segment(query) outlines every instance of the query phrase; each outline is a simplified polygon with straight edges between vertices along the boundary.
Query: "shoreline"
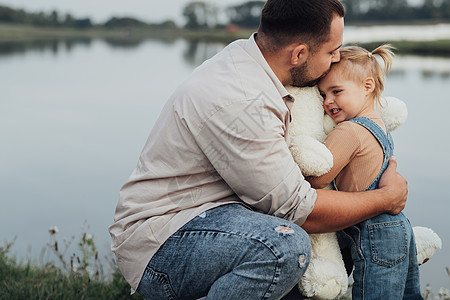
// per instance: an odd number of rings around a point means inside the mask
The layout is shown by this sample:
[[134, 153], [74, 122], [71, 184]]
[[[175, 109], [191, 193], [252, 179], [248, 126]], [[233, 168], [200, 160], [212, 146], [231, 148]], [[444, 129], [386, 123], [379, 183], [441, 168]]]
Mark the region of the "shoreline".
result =
[[[0, 23], [0, 45], [40, 42], [71, 41], [82, 40], [101, 39], [126, 44], [131, 44], [143, 41], [148, 39], [169, 40], [184, 39], [195, 42], [197, 41], [229, 43], [237, 39], [246, 39], [255, 31], [250, 29], [241, 29], [234, 32], [229, 32], [224, 29], [211, 31], [191, 31], [183, 29], [163, 29], [131, 27], [127, 28], [107, 29], [98, 27], [82, 30], [67, 28], [36, 27], [27, 25]], [[363, 38], [359, 39], [346, 39], [346, 35], [344, 32], [344, 44], [356, 44], [369, 49], [374, 48], [383, 43], [389, 43], [396, 47], [398, 54], [413, 54], [431, 56], [450, 57], [450, 36], [445, 36], [441, 39], [429, 40], [425, 38], [416, 37], [414, 40], [404, 39], [400, 36], [384, 36], [385, 40], [375, 41], [371, 41]], [[381, 23], [377, 24], [348, 24], [349, 27], [358, 27], [361, 31], [367, 28], [390, 26], [396, 26], [400, 27], [411, 26], [418, 26], [417, 22], [406, 24], [402, 23], [394, 24]], [[435, 25], [445, 24], [450, 27], [450, 23], [435, 23]], [[434, 24], [426, 23], [430, 26]]]
[[210, 40], [226, 41], [241, 38], [247, 38], [255, 30], [240, 30], [232, 33], [225, 30], [203, 31], [192, 31], [179, 28], [174, 29], [137, 27], [128, 27], [110, 29], [99, 27], [94, 27], [87, 29], [57, 28], [45, 27], [41, 27], [19, 24], [0, 23], [0, 43], [37, 40], [59, 40], [79, 38], [110, 38], [126, 40], [131, 40], [151, 38], [158, 38], [173, 39], [178, 38]]

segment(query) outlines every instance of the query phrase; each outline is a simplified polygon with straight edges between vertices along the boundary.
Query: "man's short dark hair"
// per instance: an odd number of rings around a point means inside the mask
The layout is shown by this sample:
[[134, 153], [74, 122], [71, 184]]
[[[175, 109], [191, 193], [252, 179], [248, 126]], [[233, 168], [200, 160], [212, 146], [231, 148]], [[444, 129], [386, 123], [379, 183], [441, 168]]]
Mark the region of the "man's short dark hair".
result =
[[264, 41], [264, 45], [268, 51], [275, 51], [291, 43], [298, 42], [307, 43], [313, 53], [322, 44], [329, 40], [330, 29], [332, 20], [336, 15], [344, 18], [345, 10], [341, 3], [337, 0], [268, 0], [263, 8], [258, 33]]

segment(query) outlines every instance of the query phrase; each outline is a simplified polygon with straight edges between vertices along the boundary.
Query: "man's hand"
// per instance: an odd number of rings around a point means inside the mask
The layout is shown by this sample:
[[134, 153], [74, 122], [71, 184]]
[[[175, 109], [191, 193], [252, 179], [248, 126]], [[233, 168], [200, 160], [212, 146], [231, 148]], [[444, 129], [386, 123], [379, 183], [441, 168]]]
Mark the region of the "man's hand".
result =
[[386, 202], [386, 212], [393, 215], [400, 213], [404, 208], [406, 204], [407, 196], [408, 192], [406, 179], [399, 173], [397, 171], [397, 161], [395, 157], [391, 157], [389, 160], [389, 164], [387, 168], [380, 179], [379, 188], [385, 192], [386, 196], [385, 198]]
[[406, 204], [407, 194], [407, 181], [397, 171], [397, 162], [395, 158], [391, 158], [388, 167], [381, 178], [378, 189], [360, 192], [348, 192], [320, 189], [316, 190], [317, 194], [317, 198], [313, 209], [304, 223], [299, 225], [303, 227], [308, 233], [320, 233], [338, 231], [383, 213], [396, 214], [400, 213], [404, 208]]

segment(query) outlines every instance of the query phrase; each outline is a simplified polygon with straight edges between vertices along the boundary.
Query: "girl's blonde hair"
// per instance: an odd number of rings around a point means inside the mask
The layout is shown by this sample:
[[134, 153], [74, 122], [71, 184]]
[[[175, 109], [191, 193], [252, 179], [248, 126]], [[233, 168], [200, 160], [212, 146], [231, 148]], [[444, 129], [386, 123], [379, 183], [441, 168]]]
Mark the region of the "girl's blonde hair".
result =
[[[394, 54], [393, 53], [394, 47], [388, 44], [386, 44], [378, 47], [371, 52], [359, 46], [347, 46], [340, 49], [340, 62], [337, 64], [341, 66], [342, 75], [349, 79], [362, 82], [364, 80], [368, 77], [372, 77], [375, 82], [375, 88], [373, 92], [374, 99], [378, 105], [382, 106], [380, 99], [381, 94], [384, 89], [385, 74], [390, 70]], [[379, 55], [384, 63], [384, 70], [379, 62], [373, 55]]]

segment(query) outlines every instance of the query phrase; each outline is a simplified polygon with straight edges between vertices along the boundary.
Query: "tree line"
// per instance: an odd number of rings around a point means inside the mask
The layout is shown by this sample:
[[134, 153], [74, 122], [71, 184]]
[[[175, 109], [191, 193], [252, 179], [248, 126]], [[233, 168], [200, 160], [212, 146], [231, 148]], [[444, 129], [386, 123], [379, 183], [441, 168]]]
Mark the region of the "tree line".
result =
[[424, 0], [418, 5], [412, 5], [406, 0], [341, 0], [346, 9], [346, 23], [359, 22], [397, 22], [420, 21], [438, 20], [441, 21], [450, 21], [450, 0]]
[[[346, 10], [346, 23], [379, 22], [395, 22], [426, 21], [431, 20], [450, 21], [450, 0], [424, 0], [418, 5], [412, 5], [406, 0], [341, 0]], [[221, 9], [212, 3], [205, 1], [192, 1], [183, 8], [182, 15], [185, 20], [183, 28], [191, 30], [212, 30], [233, 25], [239, 28], [258, 28], [260, 13], [265, 1], [258, 0], [244, 2], [240, 4], [227, 6]], [[57, 11], [32, 13], [27, 12], [22, 9], [15, 9], [0, 5], [0, 22], [27, 24], [35, 26], [60, 27], [68, 27], [80, 29], [89, 28], [96, 26], [108, 28], [123, 27], [153, 27], [174, 29], [179, 27], [171, 19], [160, 23], [147, 23], [137, 19], [128, 17], [113, 17], [102, 24], [93, 24], [90, 18], [76, 18], [69, 14], [60, 15]]]
[[[410, 4], [407, 0], [341, 0], [346, 10], [346, 23], [350, 23], [399, 22], [428, 21], [432, 20], [439, 21], [450, 22], [450, 0], [424, 0], [420, 3], [415, 5]], [[186, 5], [183, 11], [183, 15], [186, 19], [186, 23], [185, 27], [192, 29], [214, 28], [212, 27], [223, 25], [216, 22], [218, 10], [213, 4], [202, 1], [194, 1]], [[234, 24], [241, 27], [248, 28], [256, 28], [259, 23], [260, 12], [266, 1], [249, 1], [242, 4], [226, 7], [225, 12], [228, 18], [226, 24]]]
[[0, 6], [0, 22], [9, 23], [15, 23], [32, 25], [37, 26], [58, 27], [87, 28], [94, 26], [89, 18], [75, 18], [70, 14], [65, 14], [64, 16], [60, 16], [58, 12], [55, 10], [49, 13], [41, 12], [35, 13], [31, 13], [27, 12], [22, 9], [14, 9], [4, 6]]

